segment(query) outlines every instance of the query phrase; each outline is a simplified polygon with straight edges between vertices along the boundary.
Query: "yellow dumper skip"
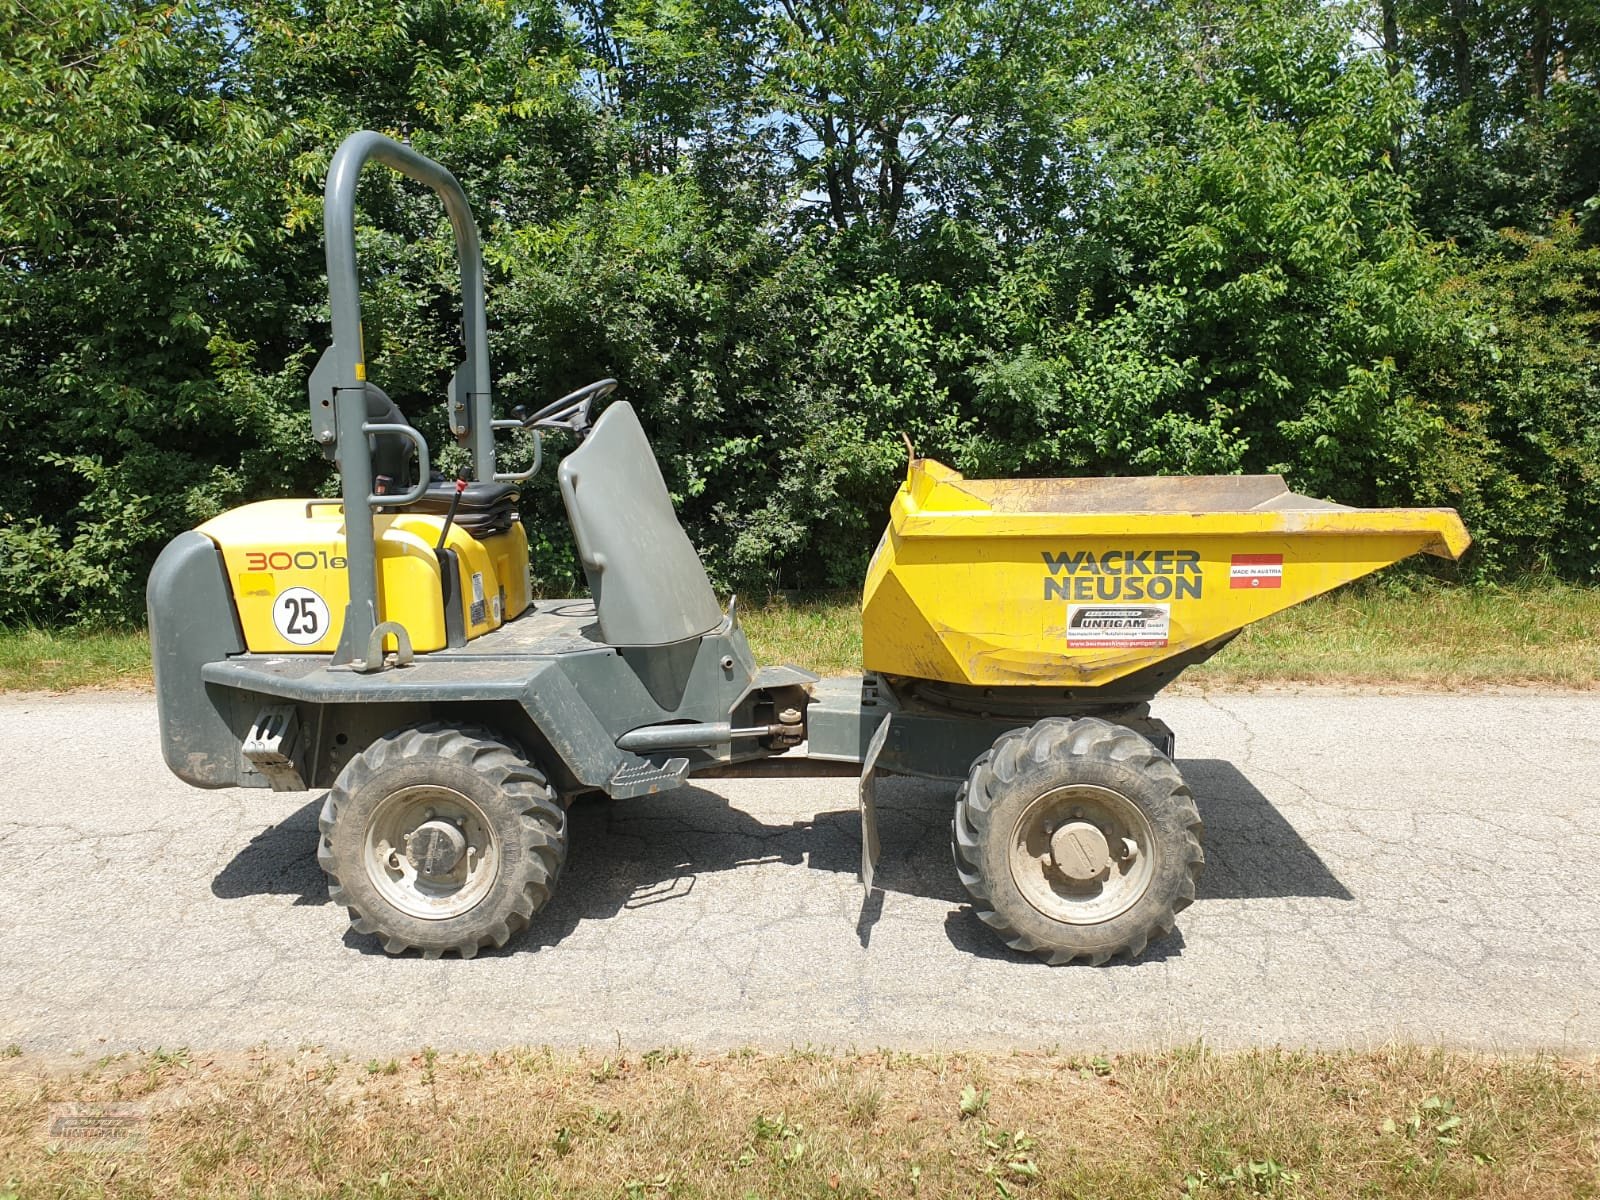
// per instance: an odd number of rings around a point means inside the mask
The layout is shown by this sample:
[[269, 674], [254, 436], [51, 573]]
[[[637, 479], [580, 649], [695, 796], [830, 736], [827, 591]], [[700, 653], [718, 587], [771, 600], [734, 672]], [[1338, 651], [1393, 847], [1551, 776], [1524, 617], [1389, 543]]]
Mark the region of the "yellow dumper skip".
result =
[[1244, 626], [1420, 551], [1457, 560], [1471, 543], [1458, 514], [1448, 509], [1356, 509], [1296, 494], [1276, 475], [1012, 480], [971, 480], [931, 459], [915, 459], [892, 505], [891, 521], [868, 569], [863, 598], [864, 666], [871, 671], [956, 684], [1098, 687], [1168, 659], [1200, 660]]

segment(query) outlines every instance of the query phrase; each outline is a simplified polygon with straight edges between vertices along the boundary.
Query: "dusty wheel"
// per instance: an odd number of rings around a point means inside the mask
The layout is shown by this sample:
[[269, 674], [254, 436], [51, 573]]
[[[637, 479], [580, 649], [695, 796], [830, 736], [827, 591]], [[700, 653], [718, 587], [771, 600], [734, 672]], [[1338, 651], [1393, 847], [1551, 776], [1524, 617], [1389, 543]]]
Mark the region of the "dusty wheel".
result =
[[956, 868], [979, 916], [1007, 945], [1060, 965], [1080, 958], [1099, 965], [1120, 952], [1136, 958], [1151, 938], [1170, 933], [1176, 913], [1192, 903], [1203, 864], [1202, 825], [1191, 795], [1171, 761], [1138, 733], [1098, 719], [1049, 718], [1002, 736], [974, 765], [957, 798], [951, 836]]
[[320, 817], [319, 863], [329, 877], [329, 898], [348, 909], [354, 931], [376, 936], [391, 955], [418, 948], [430, 959], [452, 950], [469, 959], [483, 946], [503, 946], [549, 899], [566, 856], [566, 817], [541, 773], [518, 751], [486, 730], [430, 724], [385, 734], [345, 766], [325, 800]]

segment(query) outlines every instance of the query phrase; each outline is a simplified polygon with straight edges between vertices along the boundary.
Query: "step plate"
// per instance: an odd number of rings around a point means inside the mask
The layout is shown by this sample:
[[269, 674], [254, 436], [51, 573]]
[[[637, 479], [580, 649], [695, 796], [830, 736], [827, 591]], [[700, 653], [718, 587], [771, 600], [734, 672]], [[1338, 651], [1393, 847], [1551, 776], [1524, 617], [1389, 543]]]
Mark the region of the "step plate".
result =
[[613, 798], [628, 798], [658, 793], [678, 787], [688, 775], [689, 761], [687, 757], [671, 757], [661, 756], [647, 759], [638, 759], [621, 765], [608, 782], [607, 791]]

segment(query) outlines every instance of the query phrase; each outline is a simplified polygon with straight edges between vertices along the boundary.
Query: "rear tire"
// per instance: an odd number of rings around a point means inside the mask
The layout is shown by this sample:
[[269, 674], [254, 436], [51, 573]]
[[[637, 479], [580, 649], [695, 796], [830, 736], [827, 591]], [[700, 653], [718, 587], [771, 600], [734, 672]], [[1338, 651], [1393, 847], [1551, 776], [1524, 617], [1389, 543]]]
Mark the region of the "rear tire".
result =
[[1151, 939], [1171, 933], [1176, 914], [1192, 903], [1203, 865], [1202, 826], [1193, 798], [1173, 764], [1145, 738], [1130, 730], [1095, 718], [1047, 718], [1030, 727], [1008, 732], [976, 761], [957, 798], [951, 833], [956, 869], [981, 919], [1009, 946], [1058, 965], [1080, 959], [1099, 966], [1118, 953], [1137, 958]]
[[566, 816], [542, 774], [515, 748], [485, 729], [429, 724], [385, 734], [347, 764], [326, 797], [319, 821], [319, 864], [329, 877], [329, 899], [348, 908], [354, 932], [375, 936], [390, 955], [416, 949], [433, 959], [450, 950], [470, 959], [484, 946], [503, 947], [550, 898], [567, 855]]

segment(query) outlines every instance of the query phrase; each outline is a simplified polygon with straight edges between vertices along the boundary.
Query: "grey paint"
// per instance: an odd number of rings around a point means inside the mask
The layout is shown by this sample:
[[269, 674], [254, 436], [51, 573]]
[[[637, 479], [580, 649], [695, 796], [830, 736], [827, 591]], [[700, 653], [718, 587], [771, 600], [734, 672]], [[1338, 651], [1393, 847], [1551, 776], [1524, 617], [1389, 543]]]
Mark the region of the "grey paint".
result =
[[459, 441], [471, 446], [474, 478], [492, 481], [495, 475], [490, 379], [479, 237], [468, 201], [454, 176], [441, 165], [382, 135], [365, 130], [347, 137], [332, 157], [325, 190], [324, 226], [333, 344], [312, 377], [312, 409], [332, 408], [347, 525], [347, 556], [350, 599], [335, 660], [346, 664], [364, 654], [369, 636], [379, 621], [375, 543], [370, 511], [372, 473], [367, 436], [367, 398], [361, 332], [360, 286], [355, 245], [355, 197], [361, 170], [368, 161], [377, 161], [432, 188], [442, 199], [455, 235], [462, 294], [465, 359], [453, 380], [449, 422]]
[[[597, 641], [593, 612], [575, 601], [542, 601], [530, 613], [458, 651], [442, 650], [419, 656], [412, 665], [368, 676], [335, 667], [327, 656], [239, 654], [204, 663], [197, 674], [249, 718], [261, 705], [288, 701], [303, 706], [302, 724], [317, 714], [321, 745], [348, 728], [351, 741], [370, 737], [360, 711], [376, 706], [404, 705], [408, 722], [493, 703], [513, 703], [523, 711], [546, 749], [578, 788], [611, 791], [618, 772], [646, 768], [653, 759], [619, 749], [617, 739], [628, 731], [670, 722], [747, 726], [757, 696], [748, 689], [757, 669], [742, 631], [731, 617], [696, 641], [667, 647], [620, 650]], [[688, 753], [693, 770], [766, 755], [757, 742], [716, 739]], [[329, 781], [320, 771], [308, 783], [320, 787]], [[529, 637], [523, 623], [543, 636]], [[665, 780], [655, 791], [675, 785]]]
[[876, 811], [876, 789], [878, 761], [893, 725], [892, 715], [887, 717], [877, 726], [866, 751], [858, 784], [858, 800], [861, 828], [861, 862], [859, 875], [866, 898], [870, 900], [874, 884], [876, 866], [881, 850]]
[[1147, 705], [1137, 705], [1118, 710], [1095, 709], [1063, 696], [1035, 697], [1031, 711], [1004, 713], [982, 711], [984, 689], [964, 689], [967, 708], [940, 708], [898, 694], [891, 680], [872, 675], [827, 679], [813, 686], [811, 703], [807, 710], [807, 756], [825, 761], [864, 762], [874, 739], [891, 715], [894, 719], [876, 758], [877, 769], [885, 773], [933, 779], [965, 780], [974, 760], [1007, 731], [1029, 725], [1046, 716], [1096, 715], [1135, 730], [1170, 756], [1173, 751], [1173, 732], [1162, 722], [1149, 716]]
[[559, 481], [579, 555], [597, 606], [603, 640], [618, 646], [659, 646], [683, 641], [714, 629], [723, 617], [698, 555], [679, 524], [651, 447], [631, 405], [623, 401], [606, 409], [581, 447], [565, 458], [559, 470]]
[[177, 536], [163, 549], [147, 581], [147, 613], [162, 751], [166, 762], [176, 776], [198, 787], [236, 786], [241, 782], [240, 740], [226, 717], [228, 701], [202, 681], [203, 665], [245, 650], [221, 554], [208, 536], [192, 530]]

